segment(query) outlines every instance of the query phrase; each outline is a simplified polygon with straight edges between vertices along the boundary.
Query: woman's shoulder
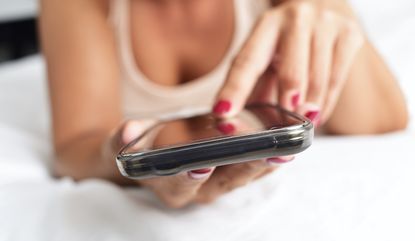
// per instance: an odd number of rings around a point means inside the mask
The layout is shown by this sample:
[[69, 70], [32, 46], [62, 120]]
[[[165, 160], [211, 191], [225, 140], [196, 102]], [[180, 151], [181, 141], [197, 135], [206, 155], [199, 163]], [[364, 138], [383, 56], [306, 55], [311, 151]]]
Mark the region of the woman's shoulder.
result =
[[[50, 15], [54, 15], [63, 17], [67, 15], [71, 15], [76, 14], [81, 15], [85, 13], [91, 14], [96, 17], [101, 15], [103, 17], [107, 17], [110, 11], [111, 0], [87, 0], [89, 1], [81, 0], [62, 1], [48, 0], [40, 0], [40, 12], [41, 16], [46, 14]], [[75, 21], [78, 19], [72, 19]]]

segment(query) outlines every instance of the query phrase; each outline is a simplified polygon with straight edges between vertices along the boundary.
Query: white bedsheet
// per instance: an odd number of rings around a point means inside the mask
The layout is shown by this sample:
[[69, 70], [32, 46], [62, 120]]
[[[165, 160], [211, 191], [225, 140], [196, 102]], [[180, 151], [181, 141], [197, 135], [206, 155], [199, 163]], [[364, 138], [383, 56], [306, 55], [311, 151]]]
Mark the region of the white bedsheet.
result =
[[[25, 60], [0, 66], [0, 240], [153, 240], [157, 241], [218, 240], [374, 240], [415, 240], [415, 157], [415, 134], [412, 127], [403, 132], [373, 137], [318, 137], [312, 147], [276, 173], [227, 195], [211, 205], [194, 207], [178, 211], [164, 209], [151, 194], [144, 190], [124, 189], [102, 180], [90, 180], [77, 183], [68, 178], [57, 180], [50, 177], [47, 168], [51, 158], [47, 98], [45, 88], [44, 64], [40, 56], [35, 56]], [[408, 97], [412, 113], [414, 113], [415, 43], [415, 2], [402, 0], [392, 2], [384, 0], [360, 3], [356, 0], [356, 4], [370, 35], [387, 59], [400, 79]]]

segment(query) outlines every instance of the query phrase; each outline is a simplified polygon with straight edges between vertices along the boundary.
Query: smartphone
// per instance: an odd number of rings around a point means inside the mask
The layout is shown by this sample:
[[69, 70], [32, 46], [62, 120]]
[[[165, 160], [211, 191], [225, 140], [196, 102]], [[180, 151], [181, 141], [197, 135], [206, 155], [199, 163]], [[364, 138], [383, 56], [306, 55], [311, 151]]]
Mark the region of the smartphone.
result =
[[247, 105], [237, 116], [227, 119], [219, 119], [210, 114], [206, 114], [180, 119], [164, 121], [154, 125], [140, 136], [120, 150], [116, 158], [117, 165], [123, 176], [134, 179], [173, 175], [186, 171], [262, 159], [270, 157], [296, 154], [305, 150], [311, 145], [314, 133], [312, 122], [306, 118], [275, 105], [258, 103]]

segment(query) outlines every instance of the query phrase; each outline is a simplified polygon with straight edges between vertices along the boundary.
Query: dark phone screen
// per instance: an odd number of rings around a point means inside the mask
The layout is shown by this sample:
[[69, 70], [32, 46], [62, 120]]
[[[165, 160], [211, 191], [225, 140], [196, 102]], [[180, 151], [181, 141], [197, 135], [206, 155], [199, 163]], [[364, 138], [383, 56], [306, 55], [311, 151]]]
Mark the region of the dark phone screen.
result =
[[265, 104], [253, 104], [248, 106], [235, 117], [227, 119], [219, 119], [210, 114], [201, 115], [192, 117], [164, 122], [159, 123], [150, 129], [140, 137], [128, 145], [123, 153], [133, 153], [138, 151], [160, 149], [171, 147], [184, 145], [211, 140], [228, 136], [243, 135], [251, 134], [267, 130], [283, 128], [291, 126], [304, 124], [305, 120], [301, 117], [285, 110], [277, 106]]

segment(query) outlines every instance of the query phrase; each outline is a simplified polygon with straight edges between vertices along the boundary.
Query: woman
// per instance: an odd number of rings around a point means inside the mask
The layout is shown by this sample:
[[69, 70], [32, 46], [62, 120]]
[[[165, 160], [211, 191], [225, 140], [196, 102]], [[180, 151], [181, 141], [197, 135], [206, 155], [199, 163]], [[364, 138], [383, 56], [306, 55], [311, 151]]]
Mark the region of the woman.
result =
[[[132, 140], [146, 128], [149, 120], [187, 108], [211, 108], [218, 117], [228, 117], [238, 112], [247, 101], [260, 101], [277, 102], [285, 108], [306, 116], [327, 133], [340, 134], [372, 134], [404, 129], [408, 120], [404, 99], [396, 81], [362, 31], [361, 27], [347, 2], [340, 0], [289, 0], [268, 2], [264, 0], [82, 0], [64, 1], [42, 0], [40, 24], [42, 43], [47, 62], [52, 108], [54, 146], [56, 152], [55, 173], [60, 176], [68, 175], [78, 180], [90, 177], [104, 178], [120, 184], [147, 186], [170, 207], [180, 207], [193, 202], [207, 203], [226, 193], [274, 170], [277, 164], [290, 161], [293, 157], [279, 157], [209, 169], [197, 170], [171, 177], [157, 178], [134, 182], [121, 177], [114, 162], [115, 152], [124, 144]], [[124, 121], [133, 115], [135, 120]]]

